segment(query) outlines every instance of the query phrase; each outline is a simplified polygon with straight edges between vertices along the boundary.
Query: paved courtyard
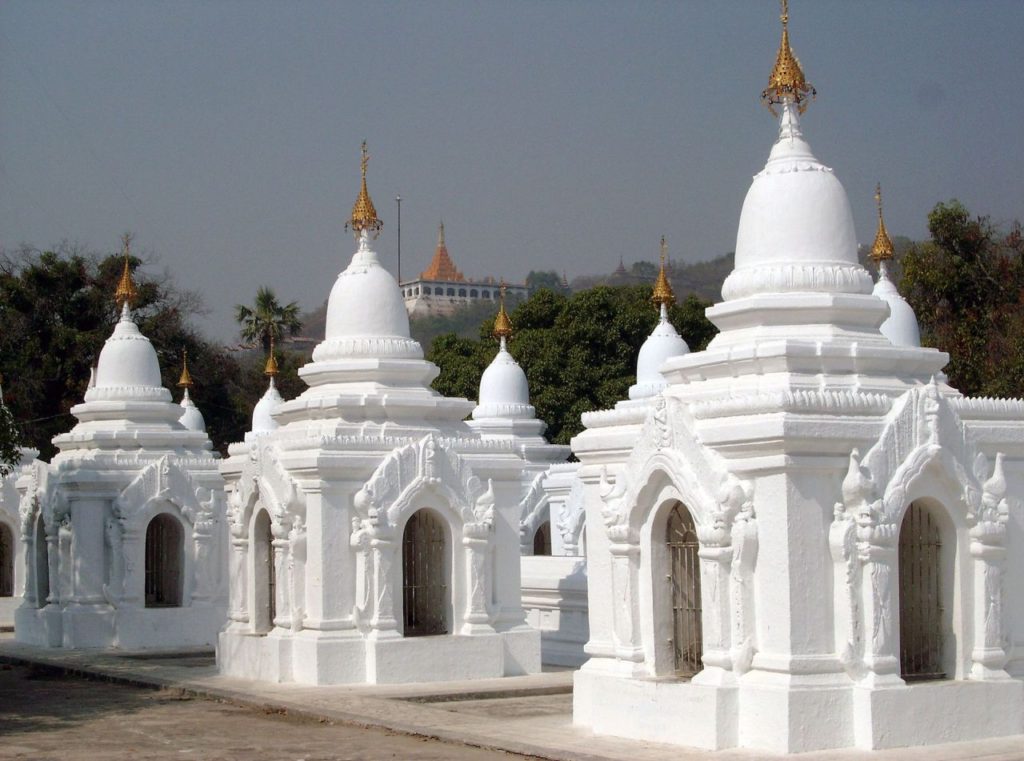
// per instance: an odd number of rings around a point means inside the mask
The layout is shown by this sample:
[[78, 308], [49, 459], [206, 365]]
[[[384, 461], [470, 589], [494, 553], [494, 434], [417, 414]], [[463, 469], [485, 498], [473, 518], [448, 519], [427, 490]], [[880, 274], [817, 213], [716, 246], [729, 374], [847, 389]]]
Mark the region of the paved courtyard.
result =
[[[492, 759], [541, 758], [559, 761], [738, 761], [781, 757], [743, 749], [711, 752], [598, 736], [572, 725], [572, 673], [564, 671], [512, 678], [408, 685], [360, 685], [325, 687], [265, 683], [222, 676], [217, 671], [212, 652], [138, 653], [42, 649], [15, 643], [9, 633], [0, 635], [0, 759], [87, 761], [94, 759], [196, 759], [254, 761], [325, 761], [329, 759]], [[792, 758], [810, 761], [1024, 761], [1024, 736], [992, 740], [874, 752], [849, 749], [803, 754]]]
[[3, 665], [0, 674], [0, 758], [65, 761], [199, 759], [214, 761], [267, 761], [281, 759], [316, 761], [331, 759], [390, 759], [483, 761], [514, 758], [508, 754], [374, 729], [325, 722], [195, 698], [175, 689], [151, 689], [73, 677], [31, 667]]

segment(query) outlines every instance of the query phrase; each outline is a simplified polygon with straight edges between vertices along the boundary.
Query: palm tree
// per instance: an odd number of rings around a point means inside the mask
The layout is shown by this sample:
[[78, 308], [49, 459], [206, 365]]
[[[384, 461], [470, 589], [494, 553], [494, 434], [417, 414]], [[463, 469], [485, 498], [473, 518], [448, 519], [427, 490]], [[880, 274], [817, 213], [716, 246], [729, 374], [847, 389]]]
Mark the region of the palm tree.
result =
[[279, 304], [275, 293], [268, 287], [260, 287], [257, 291], [255, 302], [251, 307], [239, 304], [235, 308], [235, 319], [240, 325], [240, 332], [242, 339], [251, 345], [260, 344], [265, 352], [269, 350], [272, 341], [276, 343], [280, 342], [286, 332], [290, 335], [296, 334], [303, 327], [299, 315], [299, 305], [293, 301], [286, 305]]

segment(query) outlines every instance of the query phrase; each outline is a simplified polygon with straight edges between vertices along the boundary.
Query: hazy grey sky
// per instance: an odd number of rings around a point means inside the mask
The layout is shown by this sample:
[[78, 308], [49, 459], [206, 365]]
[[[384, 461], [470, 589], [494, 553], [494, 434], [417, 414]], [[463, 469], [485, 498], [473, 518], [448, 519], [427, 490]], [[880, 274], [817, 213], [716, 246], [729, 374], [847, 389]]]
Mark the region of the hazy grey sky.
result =
[[[156, 255], [181, 286], [201, 291], [212, 313], [196, 323], [214, 338], [232, 338], [231, 308], [265, 283], [309, 309], [321, 303], [355, 247], [343, 226], [358, 191], [359, 141], [370, 145], [369, 188], [385, 226], [377, 247], [387, 267], [395, 269], [397, 193], [402, 195], [403, 277], [427, 267], [442, 216], [450, 253], [466, 274], [522, 280], [531, 268], [566, 270], [572, 276], [611, 270], [619, 260], [655, 259], [660, 235], [666, 234], [672, 257], [698, 261], [733, 249], [740, 207], [752, 175], [762, 167], [777, 128], [759, 101], [780, 40], [777, 2], [227, 2], [5, 2], [0, 5], [0, 246], [52, 246], [63, 238], [112, 251], [122, 230], [133, 230], [141, 252]], [[937, 201], [957, 196], [972, 210], [1003, 221], [1022, 216], [1024, 188], [1024, 2], [791, 0], [792, 44], [819, 96], [804, 118], [804, 131], [819, 158], [834, 168], [849, 193], [861, 242], [874, 236], [873, 184], [883, 182], [890, 232], [923, 237], [927, 213]]]

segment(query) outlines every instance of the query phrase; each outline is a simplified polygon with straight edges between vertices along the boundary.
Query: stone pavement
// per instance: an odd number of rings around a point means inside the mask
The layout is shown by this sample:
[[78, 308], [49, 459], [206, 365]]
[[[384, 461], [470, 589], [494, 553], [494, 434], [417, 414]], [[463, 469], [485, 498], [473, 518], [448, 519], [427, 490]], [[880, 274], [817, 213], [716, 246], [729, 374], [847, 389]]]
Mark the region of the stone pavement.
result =
[[[744, 750], [709, 752], [599, 736], [571, 725], [571, 671], [559, 671], [524, 677], [411, 685], [316, 687], [264, 683], [220, 676], [210, 651], [181, 651], [173, 653], [122, 653], [48, 650], [15, 643], [9, 634], [0, 636], [0, 662], [41, 666], [64, 672], [133, 685], [168, 688], [189, 695], [301, 718], [383, 729], [414, 736], [437, 738], [447, 742], [541, 758], [571, 761], [649, 761], [668, 759], [675, 761], [743, 761], [767, 757], [763, 752]], [[897, 761], [958, 761], [970, 759], [989, 761], [1021, 761], [1024, 757], [1024, 735], [1012, 738], [876, 752], [845, 750], [800, 754], [801, 761]]]

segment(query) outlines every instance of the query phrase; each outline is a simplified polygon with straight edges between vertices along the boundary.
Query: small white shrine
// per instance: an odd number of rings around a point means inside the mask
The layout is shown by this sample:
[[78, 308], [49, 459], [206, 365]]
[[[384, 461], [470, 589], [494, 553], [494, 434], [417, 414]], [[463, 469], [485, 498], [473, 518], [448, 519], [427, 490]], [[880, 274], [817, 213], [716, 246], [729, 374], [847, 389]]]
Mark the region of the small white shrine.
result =
[[411, 336], [400, 289], [370, 246], [381, 226], [366, 187], [367, 157], [364, 146], [361, 189], [350, 220], [359, 248], [332, 288], [327, 309], [326, 336], [299, 374], [310, 387], [295, 399], [278, 403], [269, 411], [274, 424], [233, 446], [221, 469], [227, 481], [231, 527], [230, 620], [218, 643], [218, 665], [225, 674], [272, 681], [314, 684], [410, 682], [495, 677], [540, 671], [540, 634], [526, 625], [520, 597], [519, 541], [522, 459], [510, 440], [481, 437], [463, 421], [474, 407], [468, 400], [441, 397], [428, 386], [438, 372]]
[[21, 448], [21, 459], [9, 474], [0, 478], [0, 628], [8, 629], [13, 627], [16, 608], [21, 605], [25, 584], [25, 572], [24, 545], [20, 540], [19, 495], [15, 486], [23, 468], [29, 465], [38, 455], [38, 450]]
[[623, 407], [584, 415], [585, 431], [572, 441], [584, 487], [591, 637], [586, 649], [591, 658], [575, 676], [574, 722], [595, 732], [714, 749], [738, 746], [785, 753], [854, 746], [868, 750], [1024, 733], [1024, 468], [1024, 401], [966, 398], [944, 383], [945, 354], [879, 329], [897, 311], [860, 264], [849, 201], [834, 173], [817, 160], [802, 133], [799, 117], [814, 94], [790, 48], [784, 2], [782, 45], [764, 99], [781, 110], [779, 138], [747, 194], [738, 229], [735, 268], [723, 285], [723, 301], [706, 312], [721, 331], [705, 351], [670, 358], [660, 368], [668, 383], [647, 408]]
[[[25, 467], [16, 487], [20, 493], [20, 535], [24, 548], [26, 574], [23, 603], [16, 611], [16, 640], [40, 646], [74, 648], [169, 649], [213, 644], [226, 616], [226, 546], [223, 481], [199, 412], [181, 408], [162, 385], [156, 351], [132, 319], [130, 303], [134, 298], [126, 248], [125, 268], [116, 295], [122, 314], [111, 337], [106, 341], [84, 401], [70, 410], [78, 421], [74, 429], [53, 439], [59, 450], [49, 465], [38, 460]], [[185, 414], [198, 429], [188, 429], [179, 420]], [[186, 366], [181, 380], [191, 383]]]

